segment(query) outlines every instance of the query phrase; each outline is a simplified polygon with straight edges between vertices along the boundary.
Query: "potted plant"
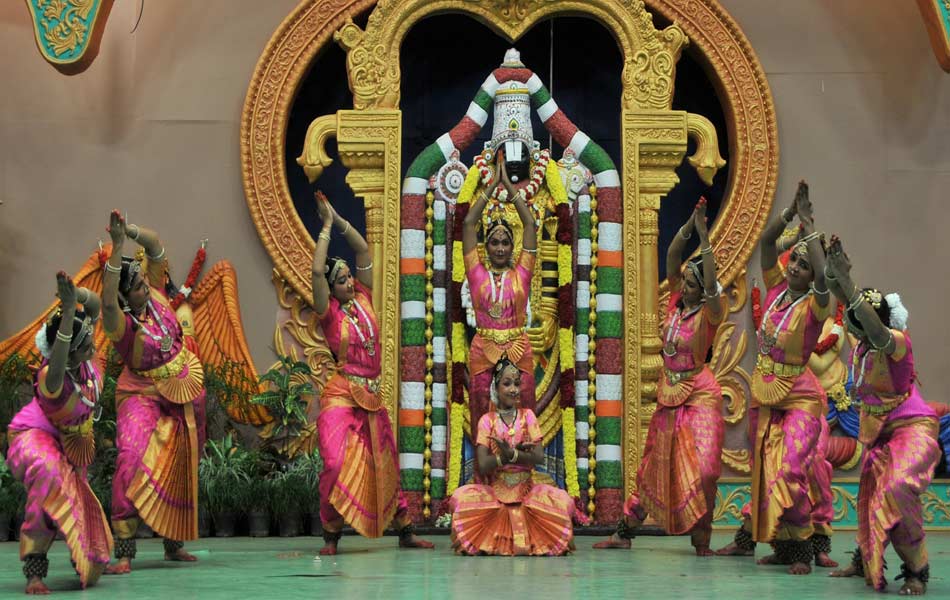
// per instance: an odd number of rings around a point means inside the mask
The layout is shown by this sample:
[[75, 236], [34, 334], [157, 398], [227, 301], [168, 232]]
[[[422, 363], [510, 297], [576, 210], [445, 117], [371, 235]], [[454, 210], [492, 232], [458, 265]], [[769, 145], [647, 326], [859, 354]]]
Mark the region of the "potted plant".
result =
[[301, 514], [307, 503], [308, 488], [305, 472], [294, 463], [286, 463], [272, 473], [272, 506], [278, 521], [278, 528], [280, 537], [293, 537], [301, 534], [302, 528]]
[[13, 536], [11, 525], [15, 515], [22, 511], [25, 500], [25, 489], [20, 482], [16, 480], [5, 461], [0, 454], [0, 542], [9, 541]]
[[257, 381], [247, 375], [247, 369], [245, 364], [229, 360], [225, 360], [218, 364], [207, 364], [203, 365], [204, 373], [204, 383], [206, 391], [206, 418], [208, 439], [221, 439], [234, 428], [228, 412], [232, 407], [245, 406], [253, 395], [259, 391], [260, 387]]
[[203, 495], [214, 522], [216, 537], [230, 537], [234, 535], [235, 523], [244, 508], [250, 476], [250, 453], [234, 444], [233, 435], [229, 434], [219, 441], [209, 440], [206, 445], [206, 456], [202, 458], [199, 464], [199, 487], [203, 489]]
[[308, 365], [289, 356], [280, 355], [278, 363], [259, 378], [261, 384], [268, 383], [267, 389], [252, 396], [251, 402], [265, 407], [274, 419], [260, 433], [266, 445], [272, 448], [283, 460], [290, 460], [299, 453], [303, 441], [313, 432], [314, 426], [307, 422], [307, 407], [314, 394], [314, 390], [310, 380], [312, 373]]
[[270, 535], [271, 513], [274, 483], [271, 475], [276, 467], [276, 462], [259, 450], [253, 450], [251, 456], [252, 472], [248, 486], [246, 503], [248, 520], [249, 536], [254, 537], [266, 537]]

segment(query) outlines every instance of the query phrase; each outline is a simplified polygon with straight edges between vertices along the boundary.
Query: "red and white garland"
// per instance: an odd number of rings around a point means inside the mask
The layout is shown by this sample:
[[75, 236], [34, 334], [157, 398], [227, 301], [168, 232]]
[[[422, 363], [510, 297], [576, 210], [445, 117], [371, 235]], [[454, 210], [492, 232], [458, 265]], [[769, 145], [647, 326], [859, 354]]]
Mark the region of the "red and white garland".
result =
[[173, 309], [177, 309], [190, 295], [197, 281], [206, 258], [206, 248], [207, 240], [202, 240], [201, 244], [197, 252], [192, 264], [185, 282], [174, 297], [170, 299], [170, 303]]

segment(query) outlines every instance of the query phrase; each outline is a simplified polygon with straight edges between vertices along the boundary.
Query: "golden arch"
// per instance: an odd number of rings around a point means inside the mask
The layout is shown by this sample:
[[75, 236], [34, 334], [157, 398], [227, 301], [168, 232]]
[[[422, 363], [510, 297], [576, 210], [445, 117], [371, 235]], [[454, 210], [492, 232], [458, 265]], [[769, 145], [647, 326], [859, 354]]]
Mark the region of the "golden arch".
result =
[[[311, 0], [304, 0], [280, 25], [259, 59], [244, 104], [241, 133], [242, 172], [249, 210], [277, 272], [305, 301], [311, 299], [309, 268], [314, 242], [296, 214], [286, 181], [284, 155], [286, 121], [295, 92], [315, 54], [334, 36], [347, 51], [348, 80], [354, 95], [354, 108], [321, 118], [316, 139], [336, 135], [341, 159], [350, 170], [347, 181], [367, 208], [367, 236], [375, 252], [378, 298], [398, 298], [401, 113], [399, 104], [399, 48], [405, 33], [420, 19], [442, 12], [467, 13], [512, 42], [541, 20], [558, 15], [586, 15], [601, 21], [614, 35], [623, 53], [622, 146], [621, 174], [623, 189], [624, 304], [630, 308], [624, 323], [624, 365], [637, 365], [624, 373], [624, 464], [638, 464], [643, 436], [653, 405], [640, 400], [654, 398], [659, 368], [658, 308], [665, 291], [657, 282], [658, 211], [661, 199], [678, 181], [673, 169], [684, 159], [688, 135], [696, 137], [700, 151], [690, 161], [706, 179], [721, 166], [714, 131], [705, 117], [670, 110], [677, 60], [684, 45], [694, 43], [709, 64], [730, 124], [730, 182], [722, 209], [711, 234], [724, 285], [740, 278], [769, 212], [777, 178], [778, 148], [774, 108], [764, 73], [745, 36], [717, 0], [532, 0]], [[395, 402], [398, 377], [398, 302], [379, 303], [381, 328], [393, 333], [383, 346], [383, 395]], [[315, 175], [328, 159], [318, 148], [308, 147], [299, 161]], [[364, 32], [350, 20], [376, 3]], [[661, 31], [655, 30], [649, 8], [675, 24]], [[635, 485], [633, 468], [624, 475], [627, 492]]]

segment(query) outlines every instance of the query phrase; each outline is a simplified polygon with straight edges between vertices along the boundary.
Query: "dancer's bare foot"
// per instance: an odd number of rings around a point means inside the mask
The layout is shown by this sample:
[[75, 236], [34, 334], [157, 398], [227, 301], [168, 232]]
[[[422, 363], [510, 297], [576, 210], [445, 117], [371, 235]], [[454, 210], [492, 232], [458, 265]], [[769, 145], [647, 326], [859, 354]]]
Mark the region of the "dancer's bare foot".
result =
[[856, 566], [852, 564], [849, 564], [843, 568], [832, 571], [829, 575], [831, 577], [851, 577], [859, 575], [858, 570]]
[[830, 558], [828, 554], [823, 552], [815, 553], [815, 562], [816, 566], [824, 568], [834, 568], [839, 566], [839, 563]]
[[741, 550], [735, 542], [730, 542], [729, 544], [719, 550], [715, 551], [715, 555], [720, 556], [754, 556], [754, 550]]
[[631, 540], [621, 538], [618, 534], [614, 533], [607, 540], [595, 543], [592, 547], [595, 549], [631, 549]]
[[695, 546], [695, 550], [696, 556], [703, 557], [709, 557], [717, 555], [709, 546]]
[[755, 561], [759, 565], [776, 565], [791, 564], [786, 562], [780, 561], [776, 554], [771, 554]]
[[418, 537], [413, 534], [407, 537], [401, 537], [399, 541], [399, 548], [435, 549], [433, 543]]
[[116, 563], [107, 565], [104, 571], [105, 574], [114, 575], [118, 575], [131, 573], [131, 558], [120, 558]]
[[25, 589], [25, 594], [30, 595], [49, 595], [51, 592], [40, 577], [31, 577], [28, 582]]
[[326, 540], [324, 547], [320, 550], [319, 554], [325, 556], [332, 556], [337, 554], [337, 541]]
[[166, 552], [164, 556], [166, 561], [187, 562], [194, 562], [198, 560], [195, 556], [187, 552], [182, 548], [177, 548], [174, 553], [170, 553]]
[[812, 569], [810, 563], [795, 562], [791, 564], [788, 570], [788, 573], [794, 575], [806, 575], [811, 573]]
[[925, 595], [927, 587], [926, 584], [916, 577], [912, 576], [907, 576], [904, 583], [900, 589], [898, 594], [908, 596], [906, 595], [914, 596]]

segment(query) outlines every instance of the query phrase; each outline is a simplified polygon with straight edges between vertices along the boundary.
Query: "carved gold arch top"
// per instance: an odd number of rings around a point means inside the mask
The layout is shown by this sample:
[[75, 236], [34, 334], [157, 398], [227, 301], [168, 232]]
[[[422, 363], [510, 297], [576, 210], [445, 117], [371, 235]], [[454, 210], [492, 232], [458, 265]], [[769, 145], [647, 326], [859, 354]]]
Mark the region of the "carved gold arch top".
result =
[[676, 62], [688, 41], [682, 29], [674, 24], [661, 31], [654, 27], [652, 17], [642, 0], [381, 0], [371, 15], [365, 31], [350, 22], [334, 37], [347, 51], [347, 68], [355, 109], [398, 108], [400, 92], [399, 48], [404, 37], [417, 22], [429, 16], [450, 11], [470, 15], [512, 43], [543, 19], [558, 15], [583, 14], [594, 18], [606, 26], [618, 42], [624, 59], [622, 106], [627, 109], [669, 109], [672, 101]]
[[[287, 185], [285, 156], [286, 126], [294, 95], [318, 51], [340, 31], [341, 43], [356, 44], [350, 36], [361, 32], [347, 27], [349, 21], [377, 3], [373, 0], [303, 0], [276, 30], [260, 57], [248, 89], [242, 115], [241, 140], [242, 174], [249, 210], [259, 234], [278, 272], [303, 298], [310, 298], [310, 266], [313, 240], [298, 217]], [[730, 183], [711, 234], [723, 284], [729, 284], [746, 265], [766, 219], [775, 190], [779, 156], [774, 106], [764, 73], [746, 37], [717, 0], [649, 0], [646, 8], [674, 22], [708, 63], [730, 126]], [[629, 10], [644, 3], [625, 0], [592, 2], [540, 0], [487, 1], [463, 0], [384, 2], [373, 14], [388, 7], [390, 17], [394, 6], [415, 6], [430, 16], [428, 5], [439, 6], [439, 12], [462, 11], [484, 21], [498, 17], [494, 29], [506, 36], [516, 35], [522, 30], [511, 23], [536, 10], [549, 17], [558, 14], [590, 14], [589, 3], [615, 19], [630, 20]], [[674, 35], [669, 27], [658, 35]], [[638, 18], [650, 19], [645, 9]], [[700, 140], [703, 135], [691, 130], [692, 135]], [[663, 133], [655, 130], [648, 135], [659, 136]], [[392, 67], [398, 73], [398, 60]]]

